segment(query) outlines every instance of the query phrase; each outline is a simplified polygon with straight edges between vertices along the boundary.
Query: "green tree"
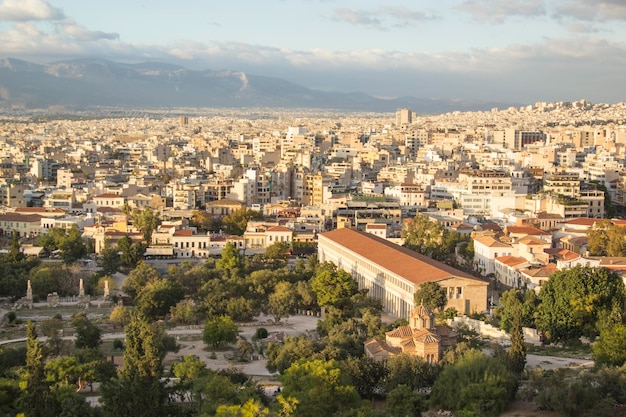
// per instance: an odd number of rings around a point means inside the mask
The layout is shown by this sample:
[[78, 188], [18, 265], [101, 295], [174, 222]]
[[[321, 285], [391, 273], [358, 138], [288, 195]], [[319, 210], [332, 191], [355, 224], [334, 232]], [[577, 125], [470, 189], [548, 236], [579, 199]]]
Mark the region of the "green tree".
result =
[[59, 242], [58, 246], [61, 251], [61, 257], [66, 264], [72, 263], [87, 256], [87, 250], [82, 238], [82, 234], [78, 227], [74, 224], [67, 232], [64, 238]]
[[97, 264], [101, 269], [101, 273], [105, 275], [110, 275], [114, 274], [118, 271], [121, 264], [120, 256], [117, 248], [111, 247], [108, 243], [100, 253], [97, 260]]
[[121, 266], [128, 268], [134, 268], [143, 258], [147, 245], [142, 243], [133, 243], [131, 238], [127, 235], [118, 240], [116, 245], [116, 249], [120, 254], [120, 262]]
[[72, 323], [76, 329], [75, 338], [75, 347], [79, 349], [88, 348], [93, 349], [98, 347], [101, 343], [101, 330], [88, 319], [85, 314], [79, 314], [72, 317]]
[[192, 216], [189, 223], [191, 227], [196, 227], [200, 230], [206, 231], [217, 232], [219, 231], [222, 225], [221, 221], [215, 218], [210, 214], [203, 210], [195, 210], [192, 212]]
[[118, 378], [110, 380], [101, 387], [103, 404], [102, 408], [104, 416], [141, 417], [168, 416], [174, 411], [168, 401], [168, 393], [160, 379], [163, 373], [163, 359], [164, 355], [162, 330], [152, 325], [138, 314], [133, 314], [130, 321], [126, 327], [126, 348], [124, 354], [124, 365], [118, 374]]
[[416, 393], [406, 385], [400, 384], [390, 391], [387, 396], [385, 409], [393, 416], [412, 417], [420, 417], [423, 411], [427, 411], [428, 408], [424, 397]]
[[593, 358], [597, 367], [602, 365], [620, 367], [626, 363], [626, 326], [620, 323], [608, 328], [604, 329], [600, 332], [600, 339], [594, 343], [592, 347]]
[[282, 373], [298, 360], [305, 359], [309, 359], [318, 353], [318, 348], [313, 340], [304, 336], [297, 337], [296, 336], [286, 337], [283, 344], [269, 343], [267, 350], [268, 361], [266, 366], [269, 371]]
[[225, 246], [221, 253], [221, 257], [216, 263], [216, 267], [221, 269], [230, 270], [235, 270], [242, 267], [242, 258], [239, 249], [232, 243], [228, 242]]
[[184, 296], [182, 288], [175, 282], [165, 279], [158, 279], [160, 280], [150, 282], [140, 291], [135, 300], [135, 307], [147, 320], [152, 321], [165, 317], [169, 312], [171, 307], [175, 306]]
[[414, 295], [415, 306], [423, 305], [433, 311], [442, 311], [447, 302], [447, 297], [446, 290], [437, 283], [435, 282], [427, 282], [420, 284]]
[[140, 262], [135, 269], [133, 269], [125, 280], [122, 286], [122, 290], [134, 299], [144, 287], [161, 279], [161, 276], [157, 270], [151, 267], [144, 262]]
[[217, 348], [223, 345], [236, 342], [239, 331], [238, 327], [229, 316], [220, 316], [206, 321], [203, 333], [203, 341], [208, 345], [214, 348]]
[[476, 350], [469, 350], [455, 363], [445, 367], [433, 385], [431, 396], [431, 403], [438, 407], [463, 413], [462, 415], [493, 417], [499, 416], [513, 398], [517, 388], [517, 381], [515, 376], [504, 363], [495, 358], [487, 356]]
[[284, 242], [274, 242], [273, 244], [267, 247], [263, 257], [266, 262], [276, 265], [284, 265], [288, 257], [288, 253], [289, 247], [288, 243]]
[[297, 302], [295, 285], [285, 281], [283, 281], [276, 284], [273, 293], [269, 294], [268, 309], [269, 314], [273, 315], [277, 323], [282, 318], [287, 317], [295, 312], [296, 303]]
[[192, 324], [198, 324], [201, 320], [201, 314], [197, 305], [196, 302], [190, 299], [185, 299], [180, 301], [175, 305], [170, 308], [170, 320], [176, 323], [189, 325]]
[[521, 375], [524, 370], [526, 362], [526, 347], [524, 343], [524, 339], [522, 327], [522, 317], [521, 306], [514, 314], [510, 330], [510, 334], [511, 346], [508, 352], [508, 360], [511, 369], [516, 375]]
[[135, 227], [143, 233], [144, 239], [147, 245], [150, 245], [152, 241], [152, 235], [155, 229], [160, 225], [161, 221], [159, 215], [150, 208], [146, 207], [142, 210], [133, 210], [132, 216], [133, 226]]
[[279, 377], [284, 386], [283, 395], [294, 398], [299, 402], [294, 415], [300, 417], [312, 417], [338, 415], [343, 412], [360, 408], [362, 402], [356, 390], [350, 383], [349, 377], [342, 371], [335, 361], [313, 360], [295, 363]]
[[374, 396], [382, 391], [384, 381], [388, 374], [388, 369], [383, 362], [379, 361], [368, 356], [363, 356], [359, 357], [350, 357], [340, 363], [342, 370], [349, 376], [351, 383], [363, 399], [373, 399]]
[[334, 264], [326, 262], [323, 266], [319, 268], [319, 272], [311, 279], [311, 288], [316, 295], [319, 306], [333, 306], [345, 311], [350, 305], [350, 298], [358, 292], [358, 285], [349, 273], [342, 270], [338, 270]]
[[262, 212], [250, 209], [242, 208], [233, 212], [226, 216], [222, 220], [225, 232], [228, 234], [242, 236], [246, 229], [248, 221], [263, 220], [264, 218]]
[[406, 385], [413, 391], [432, 386], [440, 370], [438, 366], [427, 363], [421, 357], [405, 354], [401, 354], [390, 357], [387, 363], [388, 374], [385, 380], [384, 385], [385, 391], [389, 392], [399, 385]]
[[605, 220], [595, 224], [587, 233], [588, 237], [588, 244], [591, 255], [596, 256], [601, 256], [620, 257], [626, 255], [626, 231], [623, 227], [615, 225], [609, 220]]
[[594, 338], [599, 332], [598, 326], [599, 318], [607, 316], [617, 311], [621, 313], [625, 295], [623, 280], [615, 273], [603, 268], [595, 268], [578, 266], [574, 268], [555, 272], [541, 289], [541, 303], [538, 307], [536, 321], [538, 330], [542, 331], [550, 341], [564, 341], [571, 340], [584, 336]]
[[46, 343], [48, 350], [49, 356], [55, 356], [60, 355], [63, 344], [62, 336], [63, 324], [62, 319], [58, 317], [52, 317], [41, 322], [40, 327], [42, 333], [47, 339]]
[[518, 289], [512, 289], [504, 292], [500, 297], [499, 306], [494, 310], [494, 315], [499, 321], [499, 327], [507, 332], [510, 330], [514, 315], [519, 311], [521, 313], [522, 327], [535, 327], [535, 315], [539, 301], [534, 291], [528, 290], [523, 292]]
[[404, 224], [402, 235], [405, 241], [404, 246], [405, 246], [422, 254], [433, 257], [439, 253], [443, 240], [444, 229], [440, 223], [433, 221], [427, 216], [423, 214], [420, 214]]
[[131, 310], [127, 307], [117, 305], [113, 309], [108, 319], [113, 323], [122, 327], [124, 327], [130, 322], [132, 315]]
[[13, 262], [18, 262], [24, 259], [25, 257], [20, 248], [20, 243], [19, 239], [18, 234], [14, 233], [11, 237], [11, 240], [8, 252], [4, 256], [6, 261]]
[[29, 320], [27, 327], [26, 356], [26, 364], [22, 370], [20, 387], [22, 390], [18, 403], [19, 410], [29, 417], [51, 417], [56, 415], [57, 409], [56, 402], [45, 379], [45, 359], [42, 347], [37, 338], [36, 332], [33, 323]]

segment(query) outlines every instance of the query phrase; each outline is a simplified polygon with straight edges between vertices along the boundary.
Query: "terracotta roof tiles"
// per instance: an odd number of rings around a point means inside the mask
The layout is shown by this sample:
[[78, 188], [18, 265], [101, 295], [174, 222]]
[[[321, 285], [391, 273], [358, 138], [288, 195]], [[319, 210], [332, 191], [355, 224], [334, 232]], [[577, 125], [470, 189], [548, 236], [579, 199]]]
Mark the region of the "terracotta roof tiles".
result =
[[320, 242], [327, 239], [338, 244], [362, 257], [367, 259], [385, 269], [404, 278], [417, 285], [431, 281], [435, 282], [454, 277], [458, 277], [472, 280], [479, 284], [489, 285], [481, 280], [455, 268], [427, 257], [409, 249], [395, 244], [371, 234], [357, 231], [352, 229], [343, 228], [318, 235]]

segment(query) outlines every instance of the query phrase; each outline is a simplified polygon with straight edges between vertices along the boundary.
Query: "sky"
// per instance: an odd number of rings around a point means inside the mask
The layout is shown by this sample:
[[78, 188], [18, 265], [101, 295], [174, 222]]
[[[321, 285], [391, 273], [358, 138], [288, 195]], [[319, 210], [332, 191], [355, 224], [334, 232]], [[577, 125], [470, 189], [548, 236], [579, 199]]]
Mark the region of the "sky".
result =
[[98, 1], [76, 0], [0, 0], [0, 58], [17, 58], [39, 63], [86, 57], [94, 57], [129, 63], [152, 61], [178, 64], [194, 70], [237, 70], [251, 74], [281, 78], [310, 88], [327, 91], [364, 92], [379, 97], [411, 96], [425, 98], [511, 102], [528, 104], [540, 101], [570, 101], [585, 99], [595, 103], [614, 103], [626, 101], [626, 0], [241, 0], [116, 0]]

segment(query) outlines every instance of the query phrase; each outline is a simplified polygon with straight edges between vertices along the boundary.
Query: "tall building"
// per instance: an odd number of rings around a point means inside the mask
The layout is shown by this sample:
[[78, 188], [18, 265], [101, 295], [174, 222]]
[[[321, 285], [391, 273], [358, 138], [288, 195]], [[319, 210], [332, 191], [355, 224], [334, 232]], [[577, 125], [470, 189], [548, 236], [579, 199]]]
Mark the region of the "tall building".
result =
[[401, 108], [396, 111], [396, 126], [410, 125], [412, 122], [412, 112], [410, 109], [406, 108]]

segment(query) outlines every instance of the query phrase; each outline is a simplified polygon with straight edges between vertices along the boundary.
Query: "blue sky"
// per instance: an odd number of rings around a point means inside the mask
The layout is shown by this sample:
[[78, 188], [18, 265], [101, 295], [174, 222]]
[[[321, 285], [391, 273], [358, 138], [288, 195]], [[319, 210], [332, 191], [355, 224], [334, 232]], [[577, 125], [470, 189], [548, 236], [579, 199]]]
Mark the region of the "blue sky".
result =
[[488, 100], [520, 103], [582, 99], [611, 103], [626, 101], [626, 0], [422, 0], [418, 1], [370, 0], [182, 0], [98, 1], [74, 0], [0, 0], [0, 57], [19, 58], [41, 63], [90, 56], [125, 62], [159, 61], [180, 64], [192, 69], [226, 69], [282, 78], [314, 89], [363, 92], [382, 97], [413, 96], [417, 97]]

